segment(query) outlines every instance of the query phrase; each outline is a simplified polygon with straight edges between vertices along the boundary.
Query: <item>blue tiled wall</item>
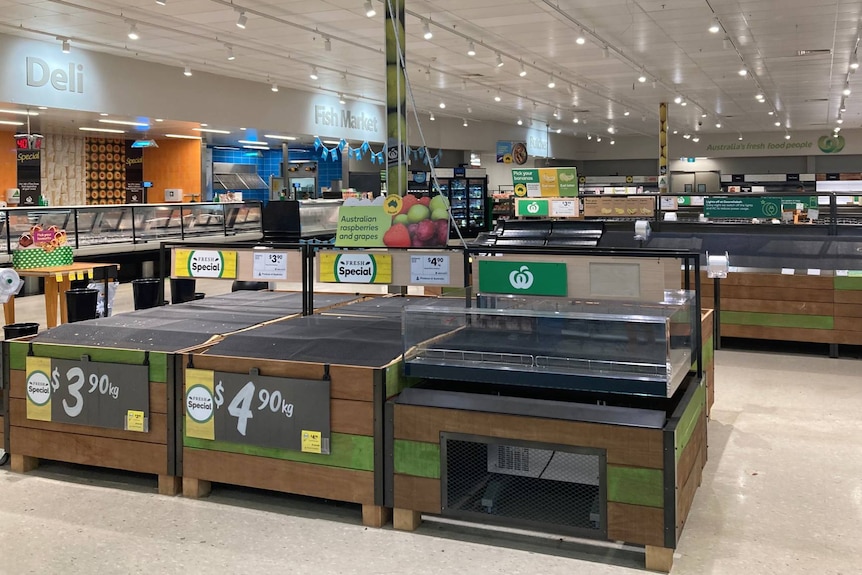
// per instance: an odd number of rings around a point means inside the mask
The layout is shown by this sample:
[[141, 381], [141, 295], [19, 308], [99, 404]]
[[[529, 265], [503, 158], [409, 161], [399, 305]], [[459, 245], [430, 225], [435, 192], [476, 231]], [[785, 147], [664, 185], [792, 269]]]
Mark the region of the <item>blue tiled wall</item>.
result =
[[[281, 150], [262, 151], [260, 157], [252, 150], [225, 150], [213, 149], [213, 162], [243, 164], [252, 164], [256, 166], [257, 173], [267, 183], [271, 175], [277, 177], [281, 176], [280, 166], [282, 159]], [[315, 153], [313, 148], [298, 148], [289, 148], [289, 156], [290, 160], [299, 159], [312, 159], [318, 162], [318, 194], [321, 187], [329, 187], [332, 179], [342, 179], [342, 164], [341, 153], [337, 153], [337, 159], [333, 160], [328, 156], [326, 160], [321, 159], [319, 153]], [[244, 199], [268, 201], [268, 190], [246, 190], [242, 193]]]

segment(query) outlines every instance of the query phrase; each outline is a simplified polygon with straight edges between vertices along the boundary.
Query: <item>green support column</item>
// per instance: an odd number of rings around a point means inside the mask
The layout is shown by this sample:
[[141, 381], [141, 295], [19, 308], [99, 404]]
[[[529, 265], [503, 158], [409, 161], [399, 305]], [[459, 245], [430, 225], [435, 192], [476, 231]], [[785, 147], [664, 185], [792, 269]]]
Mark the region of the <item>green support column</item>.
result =
[[660, 146], [658, 191], [661, 194], [667, 193], [669, 187], [668, 158], [668, 141], [667, 103], [662, 101], [659, 105], [659, 115], [660, 123], [659, 140]]
[[388, 0], [385, 4], [385, 48], [387, 72], [387, 82], [386, 87], [387, 99], [387, 189], [389, 194], [405, 195], [407, 190], [408, 172], [408, 157], [405, 153], [407, 142], [406, 96], [406, 80], [398, 49], [405, 50], [405, 0]]

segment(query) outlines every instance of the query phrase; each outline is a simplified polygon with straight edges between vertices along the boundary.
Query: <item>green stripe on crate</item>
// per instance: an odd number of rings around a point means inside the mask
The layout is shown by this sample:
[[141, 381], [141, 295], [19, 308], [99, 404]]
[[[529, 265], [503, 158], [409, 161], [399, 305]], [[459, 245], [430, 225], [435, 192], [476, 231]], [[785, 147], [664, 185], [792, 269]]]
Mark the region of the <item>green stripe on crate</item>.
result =
[[385, 395], [387, 399], [399, 394], [403, 390], [416, 384], [420, 380], [417, 378], [411, 378], [404, 375], [403, 370], [403, 364], [400, 360], [398, 363], [388, 366], [385, 371]]
[[664, 503], [663, 494], [663, 470], [607, 465], [607, 501], [662, 508]]
[[813, 315], [779, 314], [759, 312], [721, 311], [721, 324], [762, 326], [767, 327], [806, 328], [815, 329], [833, 329], [835, 319], [831, 316]]
[[862, 290], [862, 277], [855, 277], [835, 276], [833, 286], [835, 290]]
[[689, 404], [684, 411], [676, 427], [675, 438], [675, 455], [678, 460], [689, 441], [700, 418], [703, 417], [703, 410], [705, 406], [706, 392], [705, 386], [701, 383], [693, 395]]
[[[82, 355], [88, 355], [91, 362], [116, 363], [123, 364], [142, 365], [145, 357], [145, 351], [130, 350], [111, 348], [74, 346], [55, 344], [33, 343], [33, 352], [35, 356], [71, 360], [80, 360]], [[153, 382], [165, 383], [167, 379], [167, 361], [168, 354], [161, 352], [149, 352], [149, 380]], [[14, 370], [26, 370], [26, 358], [29, 351], [29, 342], [10, 342], [10, 368]]]
[[440, 444], [396, 439], [394, 443], [394, 469], [395, 473], [436, 479], [440, 479]]
[[714, 357], [714, 345], [713, 336], [711, 336], [703, 342], [702, 354], [704, 361], [704, 369], [713, 361]]
[[215, 451], [219, 451], [305, 463], [364, 471], [374, 471], [374, 437], [366, 436], [332, 433], [330, 439], [330, 455], [318, 454], [274, 448], [263, 447], [219, 441], [212, 441], [184, 436], [183, 441], [184, 447]]

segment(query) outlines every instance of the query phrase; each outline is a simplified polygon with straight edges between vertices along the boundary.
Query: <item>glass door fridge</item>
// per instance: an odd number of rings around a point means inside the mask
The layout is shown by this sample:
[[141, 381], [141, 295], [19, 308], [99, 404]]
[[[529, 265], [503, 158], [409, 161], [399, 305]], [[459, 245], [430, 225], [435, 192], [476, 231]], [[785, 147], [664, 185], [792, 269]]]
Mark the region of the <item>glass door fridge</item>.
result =
[[[438, 168], [436, 172], [442, 194], [446, 196], [449, 201], [451, 214], [463, 237], [476, 237], [480, 232], [490, 230], [490, 216], [487, 198], [487, 180], [484, 169], [470, 168]], [[453, 228], [450, 233], [450, 237], [457, 239], [458, 235]]]
[[468, 193], [468, 221], [469, 235], [476, 236], [480, 233], [489, 231], [491, 219], [490, 208], [487, 191], [487, 177], [473, 178], [468, 179], [467, 189]]

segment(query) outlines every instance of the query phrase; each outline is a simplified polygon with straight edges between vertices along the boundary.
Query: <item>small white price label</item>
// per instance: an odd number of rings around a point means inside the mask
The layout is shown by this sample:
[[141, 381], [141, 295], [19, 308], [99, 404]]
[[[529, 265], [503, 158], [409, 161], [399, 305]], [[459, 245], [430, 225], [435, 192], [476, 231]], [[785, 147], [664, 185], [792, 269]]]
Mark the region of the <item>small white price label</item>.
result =
[[821, 274], [821, 270], [816, 268], [810, 268], [807, 270], [807, 274], [810, 275], [814, 276], [818, 276]]
[[450, 256], [446, 255], [422, 255], [420, 256], [410, 256], [410, 267], [411, 283], [415, 284], [446, 285], [450, 284]]
[[795, 271], [793, 268], [782, 268], [781, 273], [781, 274], [786, 275], [794, 275]]
[[576, 202], [573, 200], [553, 200], [551, 207], [551, 215], [557, 217], [573, 217], [577, 216]]
[[253, 264], [253, 278], [256, 280], [287, 280], [287, 254], [283, 252], [267, 252], [254, 253]]

